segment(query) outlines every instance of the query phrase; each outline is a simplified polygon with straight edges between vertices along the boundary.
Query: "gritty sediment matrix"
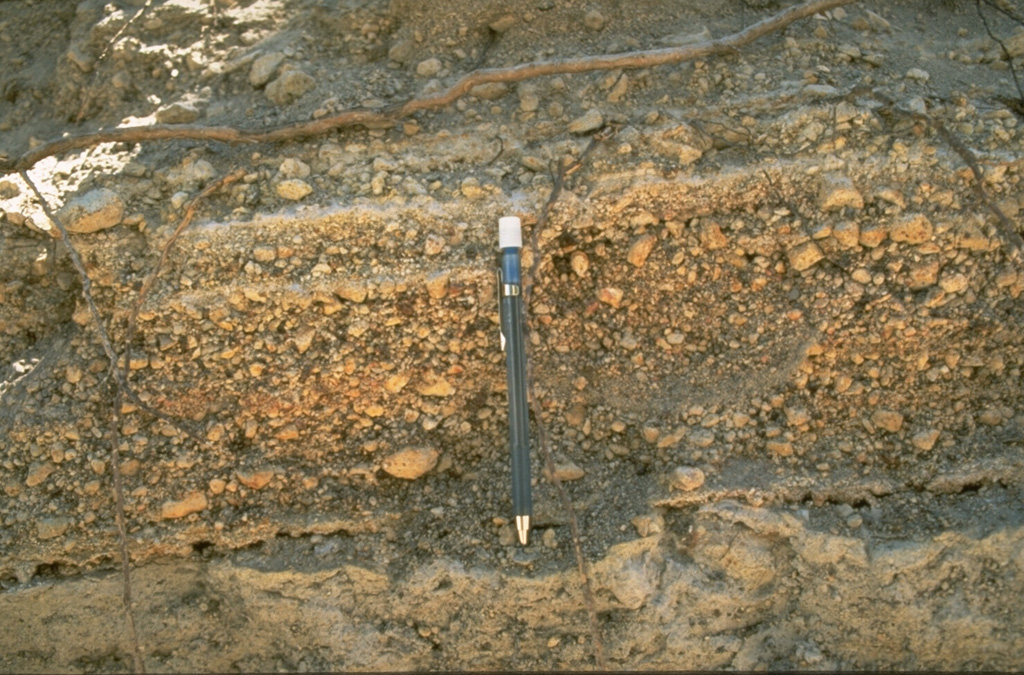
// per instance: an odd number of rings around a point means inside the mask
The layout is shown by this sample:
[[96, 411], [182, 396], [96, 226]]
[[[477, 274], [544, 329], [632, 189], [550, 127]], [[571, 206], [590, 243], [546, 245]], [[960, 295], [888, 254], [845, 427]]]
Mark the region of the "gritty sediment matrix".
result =
[[[973, 7], [863, 2], [796, 25], [738, 53], [671, 67], [558, 77], [484, 88], [450, 106], [384, 129], [358, 129], [276, 146], [105, 146], [32, 171], [69, 226], [119, 355], [141, 289], [191, 198], [211, 181], [241, 167], [244, 178], [202, 201], [141, 307], [126, 366], [132, 387], [161, 420], [124, 401], [113, 433], [109, 364], [65, 251], [51, 252], [45, 217], [19, 177], [0, 178], [1, 463], [4, 494], [0, 517], [0, 670], [130, 670], [113, 501], [111, 443], [119, 447], [140, 645], [149, 670], [583, 668], [593, 665], [593, 647], [568, 521], [536, 450], [532, 544], [518, 548], [511, 517], [505, 378], [494, 275], [498, 216], [520, 215], [529, 240], [563, 167], [573, 164], [524, 263], [540, 257], [528, 307], [533, 376], [556, 466], [579, 518], [608, 665], [632, 669], [792, 668], [1013, 669], [1024, 660], [1021, 387], [1024, 269], [1001, 219], [982, 198], [963, 154], [935, 131], [944, 124], [984, 169], [983, 193], [1019, 233], [1021, 148], [1005, 51], [989, 36]], [[761, 17], [767, 3], [658, 3], [632, 14], [612, 3], [475, 3], [456, 19], [441, 3], [215, 4], [155, 3], [124, 32], [138, 45], [162, 48], [175, 73], [138, 48], [101, 56], [99, 46], [139, 9], [129, 2], [51, 16], [70, 28], [71, 43], [56, 45], [25, 29], [56, 65], [48, 77], [29, 67], [6, 87], [50, 93], [62, 116], [32, 118], [38, 98], [8, 93], [0, 115], [13, 143], [54, 136], [81, 110], [97, 126], [151, 113], [164, 123], [268, 124], [404, 100], [477, 66], [637, 48], [639, 38], [669, 46], [726, 35]], [[14, 35], [47, 5], [6, 3], [0, 37]], [[989, 20], [998, 37], [1013, 26]]]

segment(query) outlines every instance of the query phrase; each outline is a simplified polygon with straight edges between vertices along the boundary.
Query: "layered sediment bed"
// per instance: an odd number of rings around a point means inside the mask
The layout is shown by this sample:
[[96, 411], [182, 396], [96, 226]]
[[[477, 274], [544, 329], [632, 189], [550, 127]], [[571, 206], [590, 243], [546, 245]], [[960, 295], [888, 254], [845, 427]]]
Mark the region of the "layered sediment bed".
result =
[[[110, 447], [119, 448], [141, 657], [149, 670], [586, 668], [596, 661], [566, 514], [534, 446], [534, 528], [529, 548], [517, 547], [511, 521], [505, 381], [494, 280], [498, 217], [517, 214], [537, 241], [529, 310], [532, 375], [555, 463], [577, 513], [608, 665], [630, 669], [791, 668], [1014, 669], [1023, 659], [1022, 589], [1022, 267], [1009, 230], [1021, 231], [1020, 138], [1004, 52], [978, 19], [951, 4], [864, 3], [795, 25], [737, 53], [670, 67], [562, 76], [480, 88], [446, 109], [421, 113], [389, 128], [339, 130], [323, 137], [248, 147], [177, 143], [105, 146], [40, 163], [32, 173], [81, 252], [104, 323], [136, 393], [161, 419], [125, 401], [113, 429], [114, 380], [77, 276], [32, 192], [16, 175], [0, 179], [0, 486], [0, 670], [129, 670], [133, 651], [124, 617]], [[125, 10], [83, 2], [73, 16], [15, 3], [0, 24], [0, 57], [15, 63], [14, 30], [33, 40], [35, 60], [1, 82], [0, 121], [10, 157], [81, 118], [98, 127], [153, 121], [253, 127], [319, 118], [350, 106], [378, 108], [435, 92], [464, 71], [526, 62], [709, 40], [748, 26], [771, 3], [648, 3], [642, 11], [520, 0], [459, 6], [433, 2], [345, 5], [216, 3], [220, 18], [178, 2], [155, 3], [123, 32]], [[238, 169], [244, 177], [202, 199], [141, 306], [128, 355], [126, 326], [144, 286], [195, 194]], [[99, 54], [119, 34], [148, 47]], [[969, 162], [983, 172], [983, 200]]]
[[[586, 200], [567, 192], [539, 237], [540, 264], [531, 310], [534, 371], [557, 461], [582, 519], [611, 659], [631, 664], [753, 667], [779, 657], [810, 665], [1012, 664], [1020, 648], [1005, 636], [1016, 620], [1008, 604], [1020, 559], [1020, 347], [1016, 340], [1022, 276], [1004, 257], [992, 216], [919, 200], [914, 187], [939, 178], [925, 170], [896, 190], [885, 162], [839, 165], [824, 176], [810, 163], [772, 161], [704, 177], [603, 174], [597, 156]], [[428, 202], [293, 210], [252, 220], [199, 223], [184, 234], [139, 315], [130, 379], [147, 404], [182, 422], [180, 428], [125, 407], [120, 432], [132, 554], [140, 562], [140, 588], [152, 574], [203, 589], [201, 601], [278, 633], [280, 583], [294, 587], [300, 636], [346, 621], [345, 638], [328, 638], [306, 662], [399, 667], [467, 667], [487, 653], [490, 665], [585, 663], [586, 628], [564, 515], [548, 482], [539, 476], [534, 546], [517, 553], [508, 517], [504, 375], [497, 340], [493, 214], [536, 215], [544, 193], [468, 205]], [[6, 446], [11, 464], [4, 565], [11, 578], [71, 588], [115, 585], [116, 534], [110, 509], [105, 362], [92, 329], [68, 327], [13, 393], [22, 397]], [[155, 258], [159, 233], [99, 234], [81, 244], [117, 342], [141, 278], [123, 267], [128, 255]], [[911, 596], [930, 630], [892, 629], [881, 606]], [[494, 638], [544, 599], [560, 598], [531, 623], [518, 652]], [[425, 463], [410, 481], [388, 475], [387, 458], [409, 449]], [[485, 627], [462, 625], [488, 605], [477, 587], [503, 588], [500, 609]], [[394, 645], [385, 662], [347, 652], [351, 632], [370, 645]], [[983, 601], [956, 596], [987, 574], [993, 590]], [[188, 604], [190, 632], [220, 618]], [[282, 644], [274, 644], [223, 663], [258, 663]], [[840, 602], [842, 620], [819, 620], [815, 607]], [[941, 646], [952, 630], [976, 651]], [[25, 603], [39, 588], [6, 594], [6, 602]], [[700, 471], [698, 480], [677, 481], [679, 469]], [[950, 199], [971, 199], [961, 183]], [[435, 573], [440, 590], [419, 582]], [[341, 598], [363, 608], [351, 616]]]
[[[835, 506], [774, 510], [721, 502], [685, 517], [674, 511], [665, 516], [670, 531], [612, 546], [591, 567], [608, 662], [650, 669], [677, 669], [682, 662], [708, 668], [751, 668], [781, 662], [822, 669], [883, 664], [900, 668], [975, 667], [1013, 668], [1022, 649], [1015, 602], [1021, 588], [1008, 580], [1019, 576], [1023, 538], [1018, 526], [978, 537], [951, 530], [919, 540], [830, 533], [836, 527]], [[140, 632], [154, 642], [144, 644], [156, 669], [280, 667], [289, 670], [336, 668], [428, 669], [570, 667], [590, 661], [591, 637], [576, 575], [573, 569], [543, 570], [545, 562], [525, 566], [462, 562], [426, 553], [414, 567], [398, 574], [383, 560], [369, 560], [359, 536], [282, 538], [224, 556], [209, 549], [189, 560], [173, 557], [139, 567], [134, 574]], [[87, 671], [127, 668], [131, 647], [121, 615], [119, 574], [108, 572], [45, 582], [0, 597], [0, 605], [17, 617], [21, 640], [8, 631], [0, 639], [8, 669], [25, 670], [25, 664], [58, 663]], [[945, 500], [946, 513], [974, 510], [983, 498], [987, 519], [1009, 506], [983, 494]], [[881, 499], [878, 511], [885, 518], [898, 515]]]

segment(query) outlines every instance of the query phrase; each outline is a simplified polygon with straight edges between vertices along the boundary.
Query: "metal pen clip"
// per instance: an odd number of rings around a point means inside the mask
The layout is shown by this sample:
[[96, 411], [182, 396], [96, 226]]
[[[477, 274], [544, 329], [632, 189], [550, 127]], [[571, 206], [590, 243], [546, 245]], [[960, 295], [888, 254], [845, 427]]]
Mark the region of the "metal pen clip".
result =
[[495, 270], [495, 277], [496, 281], [495, 286], [495, 293], [497, 302], [499, 306], [499, 330], [501, 351], [504, 352], [506, 345], [506, 338], [504, 332], [504, 327], [503, 323], [504, 317], [501, 309], [502, 291], [502, 283], [501, 270], [500, 267]]

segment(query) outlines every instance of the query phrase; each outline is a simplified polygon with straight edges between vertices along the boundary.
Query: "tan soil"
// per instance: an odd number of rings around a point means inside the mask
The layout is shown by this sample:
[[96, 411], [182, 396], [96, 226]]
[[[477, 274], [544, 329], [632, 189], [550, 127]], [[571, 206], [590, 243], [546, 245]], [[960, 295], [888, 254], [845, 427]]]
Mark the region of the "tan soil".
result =
[[[141, 311], [130, 379], [147, 404], [183, 422], [176, 426], [126, 406], [116, 438], [109, 430], [114, 389], [66, 251], [48, 252], [47, 220], [17, 175], [0, 179], [0, 481], [0, 671], [130, 671], [132, 646], [124, 617], [110, 460], [111, 439], [121, 450], [140, 642], [147, 670], [582, 669], [595, 663], [566, 514], [535, 460], [535, 527], [529, 548], [517, 547], [510, 523], [505, 394], [492, 278], [497, 217], [512, 213], [536, 224], [560, 160], [579, 156], [603, 124], [617, 128], [570, 177], [539, 240], [541, 266], [531, 309], [534, 369], [553, 449], [580, 519], [608, 666], [631, 669], [1017, 669], [1024, 666], [1024, 531], [1021, 382], [1024, 269], [976, 192], [965, 160], [913, 111], [940, 121], [980, 159], [990, 197], [1020, 230], [1021, 137], [1012, 73], [971, 2], [860, 2], [773, 34], [738, 54], [670, 67], [545, 78], [486, 90], [388, 129], [353, 129], [290, 144], [242, 147], [182, 142], [108, 146], [40, 163], [31, 174], [56, 207], [89, 193], [116, 226], [74, 236], [119, 352], [134, 299], [191, 196], [214, 179], [242, 167], [246, 178], [204, 201]], [[12, 156], [65, 132], [160, 120], [255, 127], [309, 119], [351, 106], [399, 103], [478, 67], [642, 49], [725, 36], [779, 9], [784, 3], [576, 0], [368, 1], [66, 2], [0, 1], [0, 151]], [[987, 8], [989, 27], [1015, 55], [1024, 53], [1019, 25]]]

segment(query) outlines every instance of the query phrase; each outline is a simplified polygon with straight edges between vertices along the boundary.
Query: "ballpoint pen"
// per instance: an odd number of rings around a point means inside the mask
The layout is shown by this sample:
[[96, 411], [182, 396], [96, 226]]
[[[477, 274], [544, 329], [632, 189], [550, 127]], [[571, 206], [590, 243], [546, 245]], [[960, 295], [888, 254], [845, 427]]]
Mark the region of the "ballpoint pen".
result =
[[523, 307], [520, 252], [522, 247], [521, 221], [516, 217], [501, 217], [499, 221], [500, 266], [498, 270], [498, 287], [501, 339], [501, 345], [506, 357], [509, 409], [509, 437], [511, 460], [513, 510], [519, 542], [525, 546], [528, 542], [532, 507], [529, 448], [529, 422], [526, 385], [526, 357], [523, 324]]

